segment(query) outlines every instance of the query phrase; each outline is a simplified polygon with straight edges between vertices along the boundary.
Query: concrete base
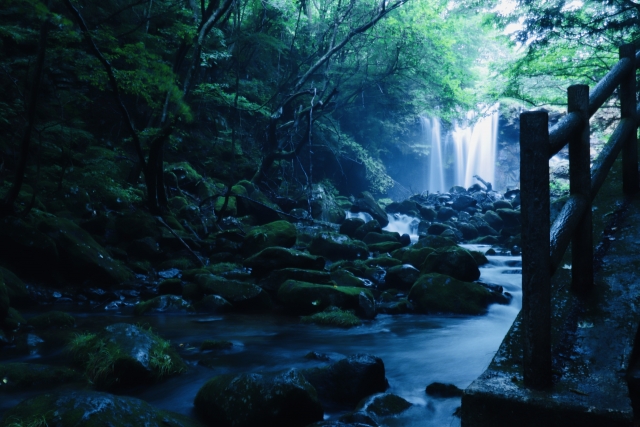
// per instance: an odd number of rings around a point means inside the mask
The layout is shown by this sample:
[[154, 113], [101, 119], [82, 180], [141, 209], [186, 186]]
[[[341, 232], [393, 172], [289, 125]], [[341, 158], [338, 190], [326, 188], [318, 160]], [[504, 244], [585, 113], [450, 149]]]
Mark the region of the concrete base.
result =
[[636, 198], [629, 206], [623, 216], [623, 221], [604, 231], [604, 239], [609, 248], [596, 275], [594, 292], [587, 299], [580, 299], [570, 292], [570, 275], [567, 269], [560, 269], [553, 278], [552, 332], [554, 384], [550, 389], [539, 391], [524, 387], [522, 379], [522, 353], [519, 315], [487, 370], [466, 389], [462, 399], [461, 422], [463, 427], [533, 426], [537, 427], [594, 426], [633, 426], [634, 417], [627, 379], [634, 343], [640, 322], [640, 220], [640, 204]]

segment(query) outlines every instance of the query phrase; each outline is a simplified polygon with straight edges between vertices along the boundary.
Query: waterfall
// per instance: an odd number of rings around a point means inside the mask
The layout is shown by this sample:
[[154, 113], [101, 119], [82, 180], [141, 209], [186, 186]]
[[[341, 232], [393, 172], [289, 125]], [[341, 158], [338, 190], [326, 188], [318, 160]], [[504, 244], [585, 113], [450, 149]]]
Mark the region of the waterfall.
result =
[[[498, 104], [489, 109], [487, 113], [470, 126], [454, 123], [452, 129], [443, 135], [439, 119], [431, 117], [421, 117], [422, 132], [425, 143], [431, 147], [428, 163], [426, 189], [431, 192], [445, 192], [455, 185], [459, 185], [467, 188], [477, 182], [472, 176], [477, 175], [491, 183], [495, 183], [495, 173], [496, 151], [498, 128]], [[477, 114], [471, 111], [467, 116], [467, 121], [471, 122]]]

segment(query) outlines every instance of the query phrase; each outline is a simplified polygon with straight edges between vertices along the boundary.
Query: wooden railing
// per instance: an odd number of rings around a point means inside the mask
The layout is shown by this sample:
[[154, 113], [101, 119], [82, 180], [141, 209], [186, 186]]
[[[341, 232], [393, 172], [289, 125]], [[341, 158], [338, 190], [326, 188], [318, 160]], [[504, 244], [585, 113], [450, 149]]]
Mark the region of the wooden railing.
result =
[[[640, 109], [636, 104], [636, 64], [640, 64], [640, 52], [636, 53], [634, 45], [622, 45], [619, 50], [620, 60], [589, 94], [588, 85], [576, 85], [568, 87], [568, 114], [549, 130], [548, 113], [541, 111], [524, 112], [520, 116], [520, 178], [522, 233], [522, 285], [523, 295], [522, 308], [524, 384], [529, 387], [542, 388], [551, 386], [551, 277], [559, 266], [570, 241], [572, 245], [572, 290], [578, 294], [589, 293], [594, 284], [592, 221], [591, 204], [619, 153], [623, 152], [623, 190], [625, 194], [632, 194], [638, 191], [638, 167], [637, 134]], [[597, 159], [590, 168], [590, 132], [589, 119], [611, 95], [617, 86], [622, 119]], [[554, 223], [550, 223], [549, 159], [569, 143], [570, 196]]]

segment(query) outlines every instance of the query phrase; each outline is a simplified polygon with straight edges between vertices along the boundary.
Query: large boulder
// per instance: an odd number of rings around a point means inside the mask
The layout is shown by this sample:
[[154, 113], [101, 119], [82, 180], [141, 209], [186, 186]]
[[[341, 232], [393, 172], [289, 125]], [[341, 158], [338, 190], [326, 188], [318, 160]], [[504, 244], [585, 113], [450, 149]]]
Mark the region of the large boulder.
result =
[[428, 256], [436, 250], [430, 247], [416, 247], [415, 245], [411, 247], [401, 251], [402, 252], [394, 252], [394, 256], [400, 259], [403, 264], [409, 264], [418, 269], [420, 269], [422, 265]]
[[422, 276], [416, 281], [409, 292], [408, 299], [413, 305], [416, 311], [422, 313], [445, 313], [477, 315], [484, 313], [489, 305], [493, 303], [507, 303], [508, 299], [500, 293], [489, 290], [480, 284], [461, 281], [439, 273], [431, 273]]
[[360, 218], [346, 218], [342, 223], [339, 230], [340, 234], [343, 234], [353, 238], [355, 237], [356, 230], [365, 224], [364, 220]]
[[317, 390], [320, 399], [333, 402], [343, 406], [352, 406], [356, 404], [362, 399], [373, 394], [383, 392], [389, 387], [385, 374], [385, 369], [383, 361], [377, 357], [365, 354], [355, 354], [327, 366], [307, 369], [302, 371], [304, 376]]
[[267, 293], [260, 287], [254, 284], [235, 280], [231, 280], [218, 276], [210, 274], [200, 274], [195, 276], [195, 280], [202, 294], [207, 295], [216, 295], [220, 296], [237, 308], [242, 309], [267, 309], [271, 307], [271, 299]]
[[323, 270], [325, 265], [325, 260], [321, 257], [311, 255], [305, 252], [279, 247], [269, 247], [244, 260], [244, 266], [252, 269], [252, 272], [258, 275], [263, 275], [277, 269], [292, 268], [318, 270]]
[[357, 199], [351, 208], [351, 211], [355, 213], [360, 212], [365, 212], [370, 214], [373, 219], [377, 220], [382, 227], [387, 226], [389, 222], [387, 214], [378, 204], [370, 193], [366, 191], [362, 193], [361, 197]]
[[463, 248], [455, 246], [451, 246], [437, 249], [427, 256], [421, 267], [422, 273], [439, 273], [448, 275], [459, 280], [468, 281], [473, 281], [478, 280], [480, 276], [480, 272], [476, 262], [473, 256], [470, 252]]
[[[9, 410], [4, 416], [0, 426], [7, 427], [19, 425], [23, 426], [76, 427], [110, 426], [181, 427], [198, 427], [202, 424], [183, 415], [157, 409], [144, 401], [131, 397], [114, 395], [106, 393], [90, 391], [66, 391], [62, 392], [40, 395], [26, 400]], [[21, 423], [16, 425], [16, 419]]]
[[243, 246], [243, 251], [246, 256], [252, 255], [268, 247], [276, 246], [289, 248], [296, 244], [297, 232], [296, 227], [287, 221], [281, 220], [252, 228], [247, 234], [244, 239]]
[[375, 304], [373, 295], [370, 290], [357, 287], [333, 286], [310, 283], [292, 280], [288, 280], [278, 289], [277, 299], [289, 311], [298, 314], [312, 314], [323, 310], [330, 306], [334, 306], [346, 310], [350, 309], [355, 310], [358, 315], [365, 318], [371, 318], [375, 317]]
[[366, 244], [360, 241], [351, 239], [347, 236], [331, 232], [319, 232], [313, 239], [309, 247], [309, 252], [315, 255], [323, 256], [331, 260], [343, 260], [366, 259], [369, 255], [369, 250]]
[[323, 419], [323, 410], [313, 386], [295, 368], [281, 373], [248, 373], [219, 375], [208, 381], [197, 393], [194, 403], [196, 411], [207, 424], [222, 427], [286, 426], [293, 427], [302, 427]]
[[63, 218], [51, 217], [45, 217], [39, 222], [38, 230], [45, 234], [55, 242], [60, 258], [60, 270], [71, 279], [81, 282], [88, 280], [107, 285], [115, 285], [132, 280], [133, 274], [119, 262], [111, 258], [107, 251], [94, 240], [89, 233], [71, 221]]
[[386, 206], [385, 211], [391, 214], [396, 213], [414, 216], [416, 216], [420, 213], [420, 209], [419, 205], [415, 201], [409, 200], [405, 200], [401, 202], [394, 202]]
[[136, 386], [145, 383], [152, 383], [166, 377], [184, 372], [186, 368], [185, 364], [168, 342], [157, 336], [149, 330], [133, 325], [121, 323], [108, 326], [98, 334], [87, 333], [77, 336], [70, 345], [70, 350], [74, 360], [84, 368], [87, 376], [96, 388], [110, 390]]
[[504, 222], [502, 218], [494, 211], [493, 210], [489, 210], [483, 215], [482, 219], [493, 229], [498, 231], [502, 229]]

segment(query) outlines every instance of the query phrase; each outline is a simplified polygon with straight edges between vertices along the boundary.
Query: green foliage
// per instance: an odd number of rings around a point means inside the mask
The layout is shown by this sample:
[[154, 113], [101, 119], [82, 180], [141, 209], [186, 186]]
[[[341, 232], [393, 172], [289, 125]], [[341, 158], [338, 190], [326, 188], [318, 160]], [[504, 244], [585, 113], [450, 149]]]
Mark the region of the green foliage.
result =
[[300, 319], [302, 323], [313, 323], [321, 325], [334, 326], [345, 328], [348, 328], [361, 325], [362, 324], [361, 320], [350, 311], [341, 310], [334, 307], [334, 309], [330, 309], [310, 316], [304, 316]]

